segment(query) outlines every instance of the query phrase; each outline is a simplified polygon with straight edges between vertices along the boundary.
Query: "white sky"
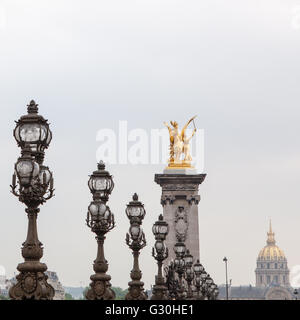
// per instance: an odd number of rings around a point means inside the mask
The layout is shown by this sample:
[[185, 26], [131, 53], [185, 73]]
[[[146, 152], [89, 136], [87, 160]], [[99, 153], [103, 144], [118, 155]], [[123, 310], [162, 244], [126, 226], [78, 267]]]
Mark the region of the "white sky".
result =
[[[39, 236], [45, 247], [43, 260], [51, 270], [56, 270], [63, 285], [88, 285], [96, 252], [96, 241], [85, 223], [86, 211], [91, 198], [87, 185], [88, 176], [96, 167], [96, 132], [103, 127], [116, 129], [120, 120], [128, 120], [128, 128], [161, 128], [164, 120], [177, 120], [182, 124], [191, 116], [198, 114], [197, 126], [205, 130], [205, 170], [207, 177], [201, 188], [201, 201], [199, 205], [201, 261], [217, 283], [224, 283], [224, 267], [222, 259], [226, 255], [229, 261], [229, 277], [234, 285], [254, 283], [255, 261], [259, 251], [265, 244], [268, 220], [271, 216], [278, 244], [286, 253], [290, 268], [300, 264], [299, 252], [296, 240], [300, 226], [299, 203], [300, 160], [299, 142], [300, 24], [300, 1], [256, 0], [233, 1], [150, 0], [70, 1], [27, 1], [0, 0], [0, 139], [1, 144], [0, 171], [0, 265], [4, 266], [9, 276], [13, 274], [18, 263], [22, 261], [20, 247], [26, 236], [26, 218], [23, 205], [8, 192], [13, 166], [20, 153], [12, 136], [15, 121], [27, 111], [25, 105], [33, 98], [40, 104], [40, 111], [50, 122], [54, 138], [46, 154], [46, 162], [54, 172], [55, 178], [56, 197], [43, 206], [39, 218]], [[144, 227], [148, 244], [139, 257], [146, 287], [153, 283], [156, 266], [151, 254], [153, 239], [150, 227], [162, 210], [160, 203], [160, 187], [153, 182], [154, 174], [162, 172], [164, 166], [144, 165], [111, 165], [108, 169], [114, 175], [116, 186], [109, 203], [118, 225], [106, 238], [106, 252], [112, 284], [126, 288], [133, 259], [124, 239], [129, 225], [124, 210], [133, 193], [137, 191], [147, 210]]]

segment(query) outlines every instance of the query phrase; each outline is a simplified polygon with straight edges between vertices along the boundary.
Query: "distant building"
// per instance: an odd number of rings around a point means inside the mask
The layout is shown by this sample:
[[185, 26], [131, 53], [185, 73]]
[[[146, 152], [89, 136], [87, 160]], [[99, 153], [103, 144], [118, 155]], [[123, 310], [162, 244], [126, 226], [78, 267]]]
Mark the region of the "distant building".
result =
[[7, 279], [5, 275], [0, 275], [0, 295], [7, 297], [8, 297], [8, 292], [11, 285], [11, 284], [10, 280]]
[[261, 250], [257, 259], [257, 267], [255, 271], [256, 277], [256, 287], [264, 287], [272, 285], [287, 287], [290, 287], [289, 278], [289, 270], [287, 264], [287, 260], [283, 252], [276, 244], [274, 233], [272, 230], [271, 221], [270, 224], [269, 231], [267, 234], [267, 245]]
[[65, 300], [65, 291], [62, 285], [59, 280], [56, 272], [51, 271], [47, 271], [45, 272], [48, 277], [48, 278], [47, 282], [53, 287], [55, 291], [55, 295], [53, 299], [54, 300]]
[[75, 300], [78, 300], [83, 299], [84, 289], [85, 291], [86, 287], [64, 287], [65, 293], [67, 293], [71, 295]]
[[[277, 246], [270, 221], [269, 231], [267, 234], [267, 243], [265, 247], [259, 251], [255, 272], [256, 278], [256, 286], [245, 286], [229, 287], [229, 299], [238, 300], [293, 300], [293, 289], [290, 285], [289, 276], [289, 271], [286, 258], [283, 251]], [[226, 286], [219, 286], [219, 299], [225, 299], [226, 295]]]
[[[229, 288], [229, 293], [228, 295], [230, 300], [293, 300], [293, 288], [282, 287], [278, 285], [274, 285], [265, 287], [257, 287], [249, 285], [250, 286], [234, 286]], [[226, 290], [224, 285], [219, 287], [219, 294], [218, 299], [222, 300], [226, 299]]]

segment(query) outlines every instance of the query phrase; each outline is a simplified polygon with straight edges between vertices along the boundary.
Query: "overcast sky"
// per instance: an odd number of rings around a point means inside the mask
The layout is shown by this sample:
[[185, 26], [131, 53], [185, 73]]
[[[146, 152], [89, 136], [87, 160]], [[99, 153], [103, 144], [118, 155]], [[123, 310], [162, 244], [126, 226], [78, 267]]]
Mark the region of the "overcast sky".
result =
[[[265, 245], [268, 219], [272, 218], [277, 243], [286, 254], [290, 268], [300, 264], [300, 255], [297, 241], [300, 223], [299, 206], [300, 158], [299, 144], [300, 128], [299, 90], [300, 76], [300, 1], [256, 0], [212, 0], [198, 1], [185, 0], [35, 1], [0, 0], [0, 138], [1, 146], [0, 171], [0, 265], [4, 266], [8, 276], [12, 276], [22, 259], [20, 249], [26, 237], [27, 219], [23, 205], [8, 191], [14, 164], [19, 154], [12, 132], [15, 121], [26, 112], [26, 105], [33, 98], [39, 103], [40, 113], [50, 121], [54, 139], [46, 153], [46, 164], [54, 171], [56, 196], [43, 206], [38, 221], [39, 237], [45, 246], [43, 261], [47, 263], [49, 270], [56, 270], [63, 285], [76, 286], [88, 284], [96, 251], [94, 236], [85, 224], [86, 213], [91, 197], [87, 184], [88, 176], [96, 168], [97, 132], [103, 128], [117, 129], [120, 120], [127, 120], [129, 129], [140, 128], [147, 130], [163, 127], [163, 121], [176, 120], [181, 124], [197, 113], [197, 127], [205, 130], [205, 170], [207, 177], [200, 189], [201, 199], [199, 207], [201, 261], [218, 284], [224, 283], [224, 264], [222, 260], [226, 254], [229, 262], [229, 277], [234, 285], [255, 283], [254, 272], [258, 252]], [[107, 166], [114, 176], [115, 188], [109, 202], [118, 226], [106, 236], [105, 250], [113, 285], [126, 288], [132, 266], [132, 256], [125, 244], [125, 237], [129, 224], [124, 210], [133, 193], [137, 192], [145, 205], [147, 212], [143, 225], [148, 243], [140, 255], [141, 267], [146, 287], [154, 283], [156, 266], [150, 252], [153, 242], [151, 226], [162, 211], [160, 203], [161, 188], [154, 183], [154, 174], [162, 172], [164, 165], [115, 165]]]

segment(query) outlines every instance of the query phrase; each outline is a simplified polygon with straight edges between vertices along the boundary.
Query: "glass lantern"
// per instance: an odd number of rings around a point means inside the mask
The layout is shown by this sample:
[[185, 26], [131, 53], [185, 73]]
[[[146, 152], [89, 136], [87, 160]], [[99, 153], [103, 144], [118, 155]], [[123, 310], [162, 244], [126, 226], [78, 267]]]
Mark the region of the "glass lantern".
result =
[[201, 277], [198, 275], [196, 275], [195, 280], [195, 284], [196, 286], [200, 286], [201, 282]]
[[193, 262], [193, 256], [191, 255], [189, 250], [187, 250], [185, 256], [184, 255], [185, 264], [188, 266], [192, 266]]
[[195, 263], [193, 267], [195, 274], [200, 274], [204, 271], [204, 267], [202, 265], [201, 263], [200, 265], [199, 258], [196, 263]]
[[209, 287], [210, 286], [213, 284], [213, 279], [209, 276], [211, 275], [207, 275], [206, 279], [206, 283]]
[[131, 225], [129, 229], [129, 232], [131, 236], [132, 240], [137, 241], [141, 239], [142, 235], [142, 230], [139, 225]]
[[51, 179], [52, 179], [52, 173], [49, 169], [48, 167], [44, 166], [40, 166], [40, 170], [39, 177], [40, 183], [44, 185], [48, 185], [49, 184]]
[[207, 278], [207, 274], [206, 271], [204, 271], [201, 273], [201, 277], [200, 275], [202, 283], [205, 283]]
[[132, 222], [137, 221], [135, 222], [141, 223], [144, 217], [146, 212], [145, 213], [144, 205], [139, 201], [138, 200], [138, 195], [135, 193], [132, 198], [133, 200], [127, 206], [126, 210], [126, 214], [130, 221]]
[[15, 165], [15, 171], [19, 181], [20, 185], [24, 187], [28, 187], [32, 184], [32, 180], [36, 178], [39, 174], [40, 170], [39, 164], [34, 160], [33, 159], [30, 154], [30, 150], [25, 149], [23, 152], [22, 156], [20, 157]]
[[111, 193], [114, 187], [114, 183], [113, 182], [112, 177], [105, 169], [105, 165], [101, 160], [98, 166], [98, 170], [94, 171], [89, 180], [88, 183], [89, 188], [91, 192], [94, 196], [94, 199], [100, 199], [104, 201], [107, 201], [109, 196]]
[[19, 146], [23, 149], [27, 144], [33, 153], [38, 152], [42, 152], [48, 147], [50, 143], [52, 138], [52, 134], [47, 121], [40, 115], [38, 115], [38, 106], [33, 99], [28, 106], [28, 114], [21, 117], [17, 122], [16, 127], [14, 131], [14, 136]]
[[193, 278], [194, 275], [193, 270], [190, 266], [187, 265], [186, 271], [186, 275], [190, 278]]
[[106, 222], [110, 221], [111, 213], [109, 207], [107, 206], [103, 203], [99, 201], [92, 201], [88, 208], [88, 212], [89, 212], [93, 221], [96, 221], [103, 220]]
[[219, 290], [217, 286], [214, 291], [215, 297], [217, 298], [219, 294]]
[[163, 220], [163, 215], [161, 214], [158, 221], [156, 221], [152, 228], [152, 231], [154, 235], [156, 240], [165, 240], [166, 237], [169, 231], [169, 227], [167, 223]]
[[157, 253], [159, 254], [163, 254], [165, 250], [165, 246], [163, 242], [164, 241], [157, 240], [155, 243], [155, 248]]
[[211, 291], [214, 292], [217, 287], [216, 284], [212, 283], [210, 286]]
[[182, 257], [184, 256], [186, 251], [186, 247], [184, 243], [182, 242], [177, 242], [174, 247], [174, 249], [176, 256]]
[[180, 269], [184, 267], [185, 265], [185, 264], [184, 260], [179, 258], [175, 258], [174, 261], [174, 265], [176, 269]]

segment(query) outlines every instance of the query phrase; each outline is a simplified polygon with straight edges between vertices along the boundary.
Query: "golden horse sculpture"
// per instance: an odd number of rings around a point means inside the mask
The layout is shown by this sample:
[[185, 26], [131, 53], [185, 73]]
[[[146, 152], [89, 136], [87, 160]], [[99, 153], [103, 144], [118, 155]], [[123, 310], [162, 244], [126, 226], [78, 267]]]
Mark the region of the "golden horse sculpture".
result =
[[170, 157], [168, 161], [168, 168], [192, 168], [191, 164], [192, 158], [190, 152], [190, 140], [194, 135], [196, 131], [195, 127], [190, 137], [187, 137], [186, 130], [189, 125], [196, 117], [195, 116], [189, 120], [182, 129], [181, 133], [178, 127], [178, 123], [175, 121], [170, 121], [171, 126], [168, 125], [168, 123], [164, 122], [164, 125], [168, 128], [169, 132], [170, 140]]

